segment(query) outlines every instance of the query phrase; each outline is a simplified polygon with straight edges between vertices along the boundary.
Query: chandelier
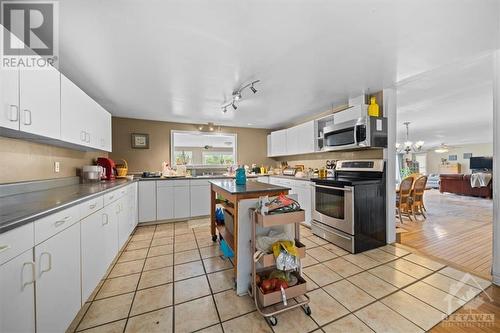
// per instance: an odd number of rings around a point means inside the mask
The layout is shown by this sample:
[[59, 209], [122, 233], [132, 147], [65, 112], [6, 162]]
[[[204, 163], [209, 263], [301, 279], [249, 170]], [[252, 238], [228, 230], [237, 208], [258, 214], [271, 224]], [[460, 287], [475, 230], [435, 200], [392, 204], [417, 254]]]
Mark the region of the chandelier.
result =
[[403, 144], [399, 143], [396, 143], [396, 151], [399, 153], [404, 153], [408, 154], [412, 152], [420, 152], [425, 142], [421, 140], [414, 143], [409, 139], [409, 128], [410, 122], [405, 122], [403, 123], [406, 128], [406, 139], [404, 143]]

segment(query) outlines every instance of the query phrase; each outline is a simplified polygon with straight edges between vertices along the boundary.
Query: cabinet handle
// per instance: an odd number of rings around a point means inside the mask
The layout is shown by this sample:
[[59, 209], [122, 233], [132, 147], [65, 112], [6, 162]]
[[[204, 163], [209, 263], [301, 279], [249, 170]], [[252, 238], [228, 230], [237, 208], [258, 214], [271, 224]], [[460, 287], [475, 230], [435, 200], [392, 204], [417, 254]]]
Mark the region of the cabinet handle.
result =
[[86, 137], [86, 133], [85, 131], [81, 131], [80, 138], [81, 141], [85, 141]]
[[67, 216], [65, 217], [61, 220], [57, 221], [54, 223], [55, 227], [59, 227], [60, 226], [66, 222], [70, 220], [71, 220], [72, 217], [71, 216]]
[[90, 133], [86, 133], [88, 132], [84, 133], [86, 134], [86, 140], [84, 140], [88, 143], [90, 143]]
[[104, 218], [105, 216], [105, 221], [103, 218], [102, 225], [104, 226], [108, 224], [109, 224], [109, 218], [108, 214], [104, 213], [103, 216]]
[[[17, 122], [19, 119], [19, 107], [16, 105], [10, 105], [10, 111], [9, 120], [13, 122]], [[13, 116], [15, 117], [12, 117]]]
[[[31, 125], [32, 123], [32, 118], [31, 111], [27, 109], [25, 109], [24, 112], [25, 114], [24, 125]], [[29, 122], [27, 122], [27, 119], [29, 118]], [[27, 116], [28, 114], [29, 116], [28, 118]]]
[[[22, 289], [23, 289], [27, 286], [35, 282], [36, 278], [35, 267], [35, 263], [33, 262], [25, 262], [23, 265], [22, 270], [24, 273], [24, 267], [27, 266], [31, 266], [32, 271], [31, 272], [31, 281], [25, 282], [22, 283]], [[22, 280], [24, 280], [23, 278]], [[24, 274], [23, 275], [24, 277]]]
[[96, 206], [96, 204], [92, 204], [88, 207], [91, 209], [94, 209]]
[[2, 253], [10, 249], [11, 248], [10, 245], [3, 245], [1, 246], [0, 247], [0, 253]]
[[[40, 256], [40, 269], [39, 276], [41, 277], [42, 274], [46, 272], [49, 272], [52, 268], [52, 255], [48, 252], [42, 252]], [[42, 269], [42, 265], [43, 261], [42, 259], [44, 255], [47, 255], [48, 257], [48, 268], [46, 269]]]
[[114, 195], [111, 195], [109, 198], [111, 201], [114, 197]]

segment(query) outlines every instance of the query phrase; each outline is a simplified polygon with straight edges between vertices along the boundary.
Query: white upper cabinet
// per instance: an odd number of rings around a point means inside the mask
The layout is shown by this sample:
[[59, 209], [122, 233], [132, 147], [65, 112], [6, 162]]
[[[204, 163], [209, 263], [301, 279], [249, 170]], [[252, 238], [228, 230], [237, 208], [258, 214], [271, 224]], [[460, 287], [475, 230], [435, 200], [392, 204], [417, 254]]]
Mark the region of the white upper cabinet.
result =
[[287, 131], [285, 130], [278, 130], [280, 131], [275, 131], [271, 133], [271, 150], [272, 156], [279, 156], [286, 155], [287, 153]]
[[61, 140], [88, 147], [106, 151], [111, 151], [111, 115], [77, 86], [66, 77], [61, 74]]
[[279, 156], [312, 153], [315, 151], [314, 147], [315, 140], [314, 121], [310, 121], [287, 129], [272, 132], [268, 141], [268, 156]]
[[[19, 82], [19, 71], [16, 69], [8, 69], [0, 68], [0, 127], [8, 128], [10, 129], [19, 130], [19, 88], [18, 90]], [[8, 33], [0, 24], [0, 34]], [[15, 38], [14, 35], [11, 34], [11, 38]]]
[[0, 127], [11, 128], [9, 129], [19, 130], [19, 95], [18, 84], [19, 74], [17, 70], [10, 70], [0, 69]]
[[60, 73], [54, 68], [48, 65], [48, 68], [35, 70], [33, 69], [20, 69], [19, 74], [20, 118], [20, 131], [38, 135], [49, 138], [60, 139], [61, 126], [60, 109]]

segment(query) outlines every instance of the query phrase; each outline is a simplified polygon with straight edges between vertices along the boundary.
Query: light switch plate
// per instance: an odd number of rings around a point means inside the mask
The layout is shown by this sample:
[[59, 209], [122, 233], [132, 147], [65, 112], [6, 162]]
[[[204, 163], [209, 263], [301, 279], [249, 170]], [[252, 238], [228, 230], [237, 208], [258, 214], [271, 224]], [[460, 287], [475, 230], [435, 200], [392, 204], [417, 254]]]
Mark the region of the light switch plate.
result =
[[59, 173], [60, 171], [60, 162], [56, 161], [54, 164], [54, 172]]

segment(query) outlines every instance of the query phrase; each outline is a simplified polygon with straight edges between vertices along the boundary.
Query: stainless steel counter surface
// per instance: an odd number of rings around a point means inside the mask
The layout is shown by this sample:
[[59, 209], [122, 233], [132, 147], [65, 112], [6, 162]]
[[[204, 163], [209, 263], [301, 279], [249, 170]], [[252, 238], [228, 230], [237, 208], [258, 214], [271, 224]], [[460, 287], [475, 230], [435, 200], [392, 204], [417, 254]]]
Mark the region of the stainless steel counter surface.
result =
[[107, 182], [102, 182], [94, 184], [77, 184], [30, 192], [0, 197], [0, 234], [43, 217], [72, 206], [78, 204], [95, 197], [129, 184], [135, 181], [130, 181], [123, 179]]

